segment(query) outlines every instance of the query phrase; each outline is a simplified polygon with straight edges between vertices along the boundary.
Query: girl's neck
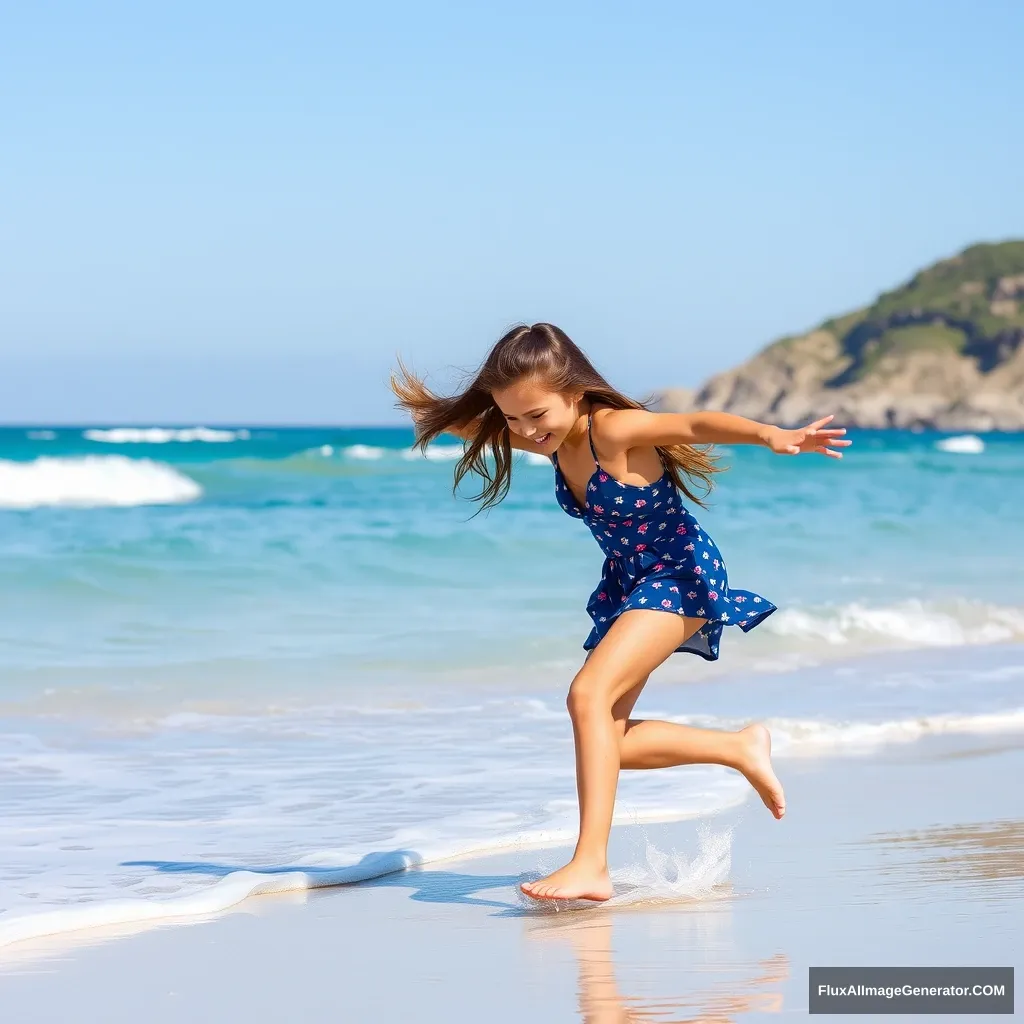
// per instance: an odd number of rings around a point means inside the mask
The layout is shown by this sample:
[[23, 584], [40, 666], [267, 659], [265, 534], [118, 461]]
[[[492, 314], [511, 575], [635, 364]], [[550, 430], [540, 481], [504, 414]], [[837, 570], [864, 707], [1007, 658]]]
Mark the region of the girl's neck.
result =
[[588, 445], [588, 418], [593, 409], [593, 405], [590, 399], [585, 399], [581, 401], [576, 422], [563, 440], [562, 445], [567, 446], [574, 451], [581, 447]]

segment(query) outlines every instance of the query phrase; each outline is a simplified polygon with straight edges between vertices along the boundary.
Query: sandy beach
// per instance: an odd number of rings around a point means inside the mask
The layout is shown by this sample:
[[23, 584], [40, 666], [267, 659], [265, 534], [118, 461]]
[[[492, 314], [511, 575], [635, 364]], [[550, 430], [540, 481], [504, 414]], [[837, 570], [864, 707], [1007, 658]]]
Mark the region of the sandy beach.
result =
[[1013, 737], [937, 737], [842, 759], [779, 761], [791, 808], [784, 823], [776, 823], [755, 800], [709, 819], [619, 828], [613, 834], [611, 861], [617, 894], [611, 905], [571, 908], [529, 904], [517, 895], [517, 882], [559, 863], [566, 850], [521, 850], [484, 859], [441, 863], [359, 884], [298, 894], [252, 898], [219, 919], [121, 937], [88, 933], [4, 950], [0, 997], [8, 1022], [191, 1022], [233, 1019], [261, 1021], [727, 1021], [806, 1012], [808, 966], [1015, 965], [1024, 915], [1024, 797], [1015, 781], [1024, 776], [1024, 740]]
[[[1019, 131], [1024, 4], [916, 5], [184, 3], [7, 5], [0, 35], [0, 179], [5, 184], [0, 291], [0, 1024], [698, 1024], [767, 1020], [843, 1010], [902, 1021], [917, 998], [955, 1000], [927, 1020], [988, 1020], [1024, 947], [1024, 135]], [[613, 894], [606, 902], [537, 900], [521, 890], [605, 896], [604, 839]]]

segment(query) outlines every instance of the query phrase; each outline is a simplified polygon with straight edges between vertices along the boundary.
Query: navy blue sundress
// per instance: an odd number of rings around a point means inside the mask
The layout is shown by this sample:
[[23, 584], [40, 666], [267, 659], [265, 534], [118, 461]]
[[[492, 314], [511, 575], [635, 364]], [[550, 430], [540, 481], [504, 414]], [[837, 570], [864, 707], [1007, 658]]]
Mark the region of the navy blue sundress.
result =
[[585, 522], [606, 555], [601, 578], [586, 607], [594, 626], [582, 647], [588, 651], [596, 647], [621, 612], [633, 609], [648, 609], [708, 620], [699, 631], [677, 648], [677, 652], [694, 653], [710, 661], [718, 660], [720, 639], [724, 625], [737, 625], [746, 633], [777, 609], [769, 600], [752, 592], [729, 588], [725, 563], [716, 545], [682, 503], [679, 491], [667, 471], [653, 484], [641, 486], [621, 483], [601, 468], [591, 434], [592, 416], [588, 416], [588, 438], [596, 469], [587, 484], [585, 507], [581, 510], [558, 465], [557, 452], [551, 456], [555, 471], [555, 494], [564, 512]]

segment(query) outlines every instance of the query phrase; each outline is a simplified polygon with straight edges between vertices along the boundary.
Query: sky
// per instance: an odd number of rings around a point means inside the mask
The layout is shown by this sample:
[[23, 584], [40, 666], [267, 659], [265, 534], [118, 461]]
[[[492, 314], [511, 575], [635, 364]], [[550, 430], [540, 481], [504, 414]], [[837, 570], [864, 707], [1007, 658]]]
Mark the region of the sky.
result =
[[514, 323], [547, 320], [564, 328], [613, 384], [641, 398], [662, 387], [693, 386], [778, 338], [870, 301], [926, 265], [975, 242], [1024, 237], [1024, 140], [1019, 103], [1024, 91], [1024, 5], [1017, 2], [650, 2], [327, 3], [196, 2], [80, 3], [5, 4], [0, 56], [0, 419], [8, 423], [402, 423], [386, 381], [398, 355], [443, 392], [480, 364], [490, 346]]

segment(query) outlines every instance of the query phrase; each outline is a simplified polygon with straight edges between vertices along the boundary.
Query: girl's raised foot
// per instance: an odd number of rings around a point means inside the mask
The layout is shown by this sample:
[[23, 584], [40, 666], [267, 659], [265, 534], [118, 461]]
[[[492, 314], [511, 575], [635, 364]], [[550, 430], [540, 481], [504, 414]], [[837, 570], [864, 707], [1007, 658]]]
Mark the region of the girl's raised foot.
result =
[[533, 882], [522, 883], [521, 889], [525, 894], [537, 899], [562, 900], [580, 899], [601, 902], [608, 900], [613, 894], [613, 889], [607, 869], [592, 867], [574, 860], [546, 877]]
[[739, 731], [744, 743], [744, 756], [738, 767], [776, 818], [781, 819], [785, 813], [785, 800], [783, 788], [773, 770], [771, 762], [771, 740], [769, 731], [763, 725], [755, 724]]

